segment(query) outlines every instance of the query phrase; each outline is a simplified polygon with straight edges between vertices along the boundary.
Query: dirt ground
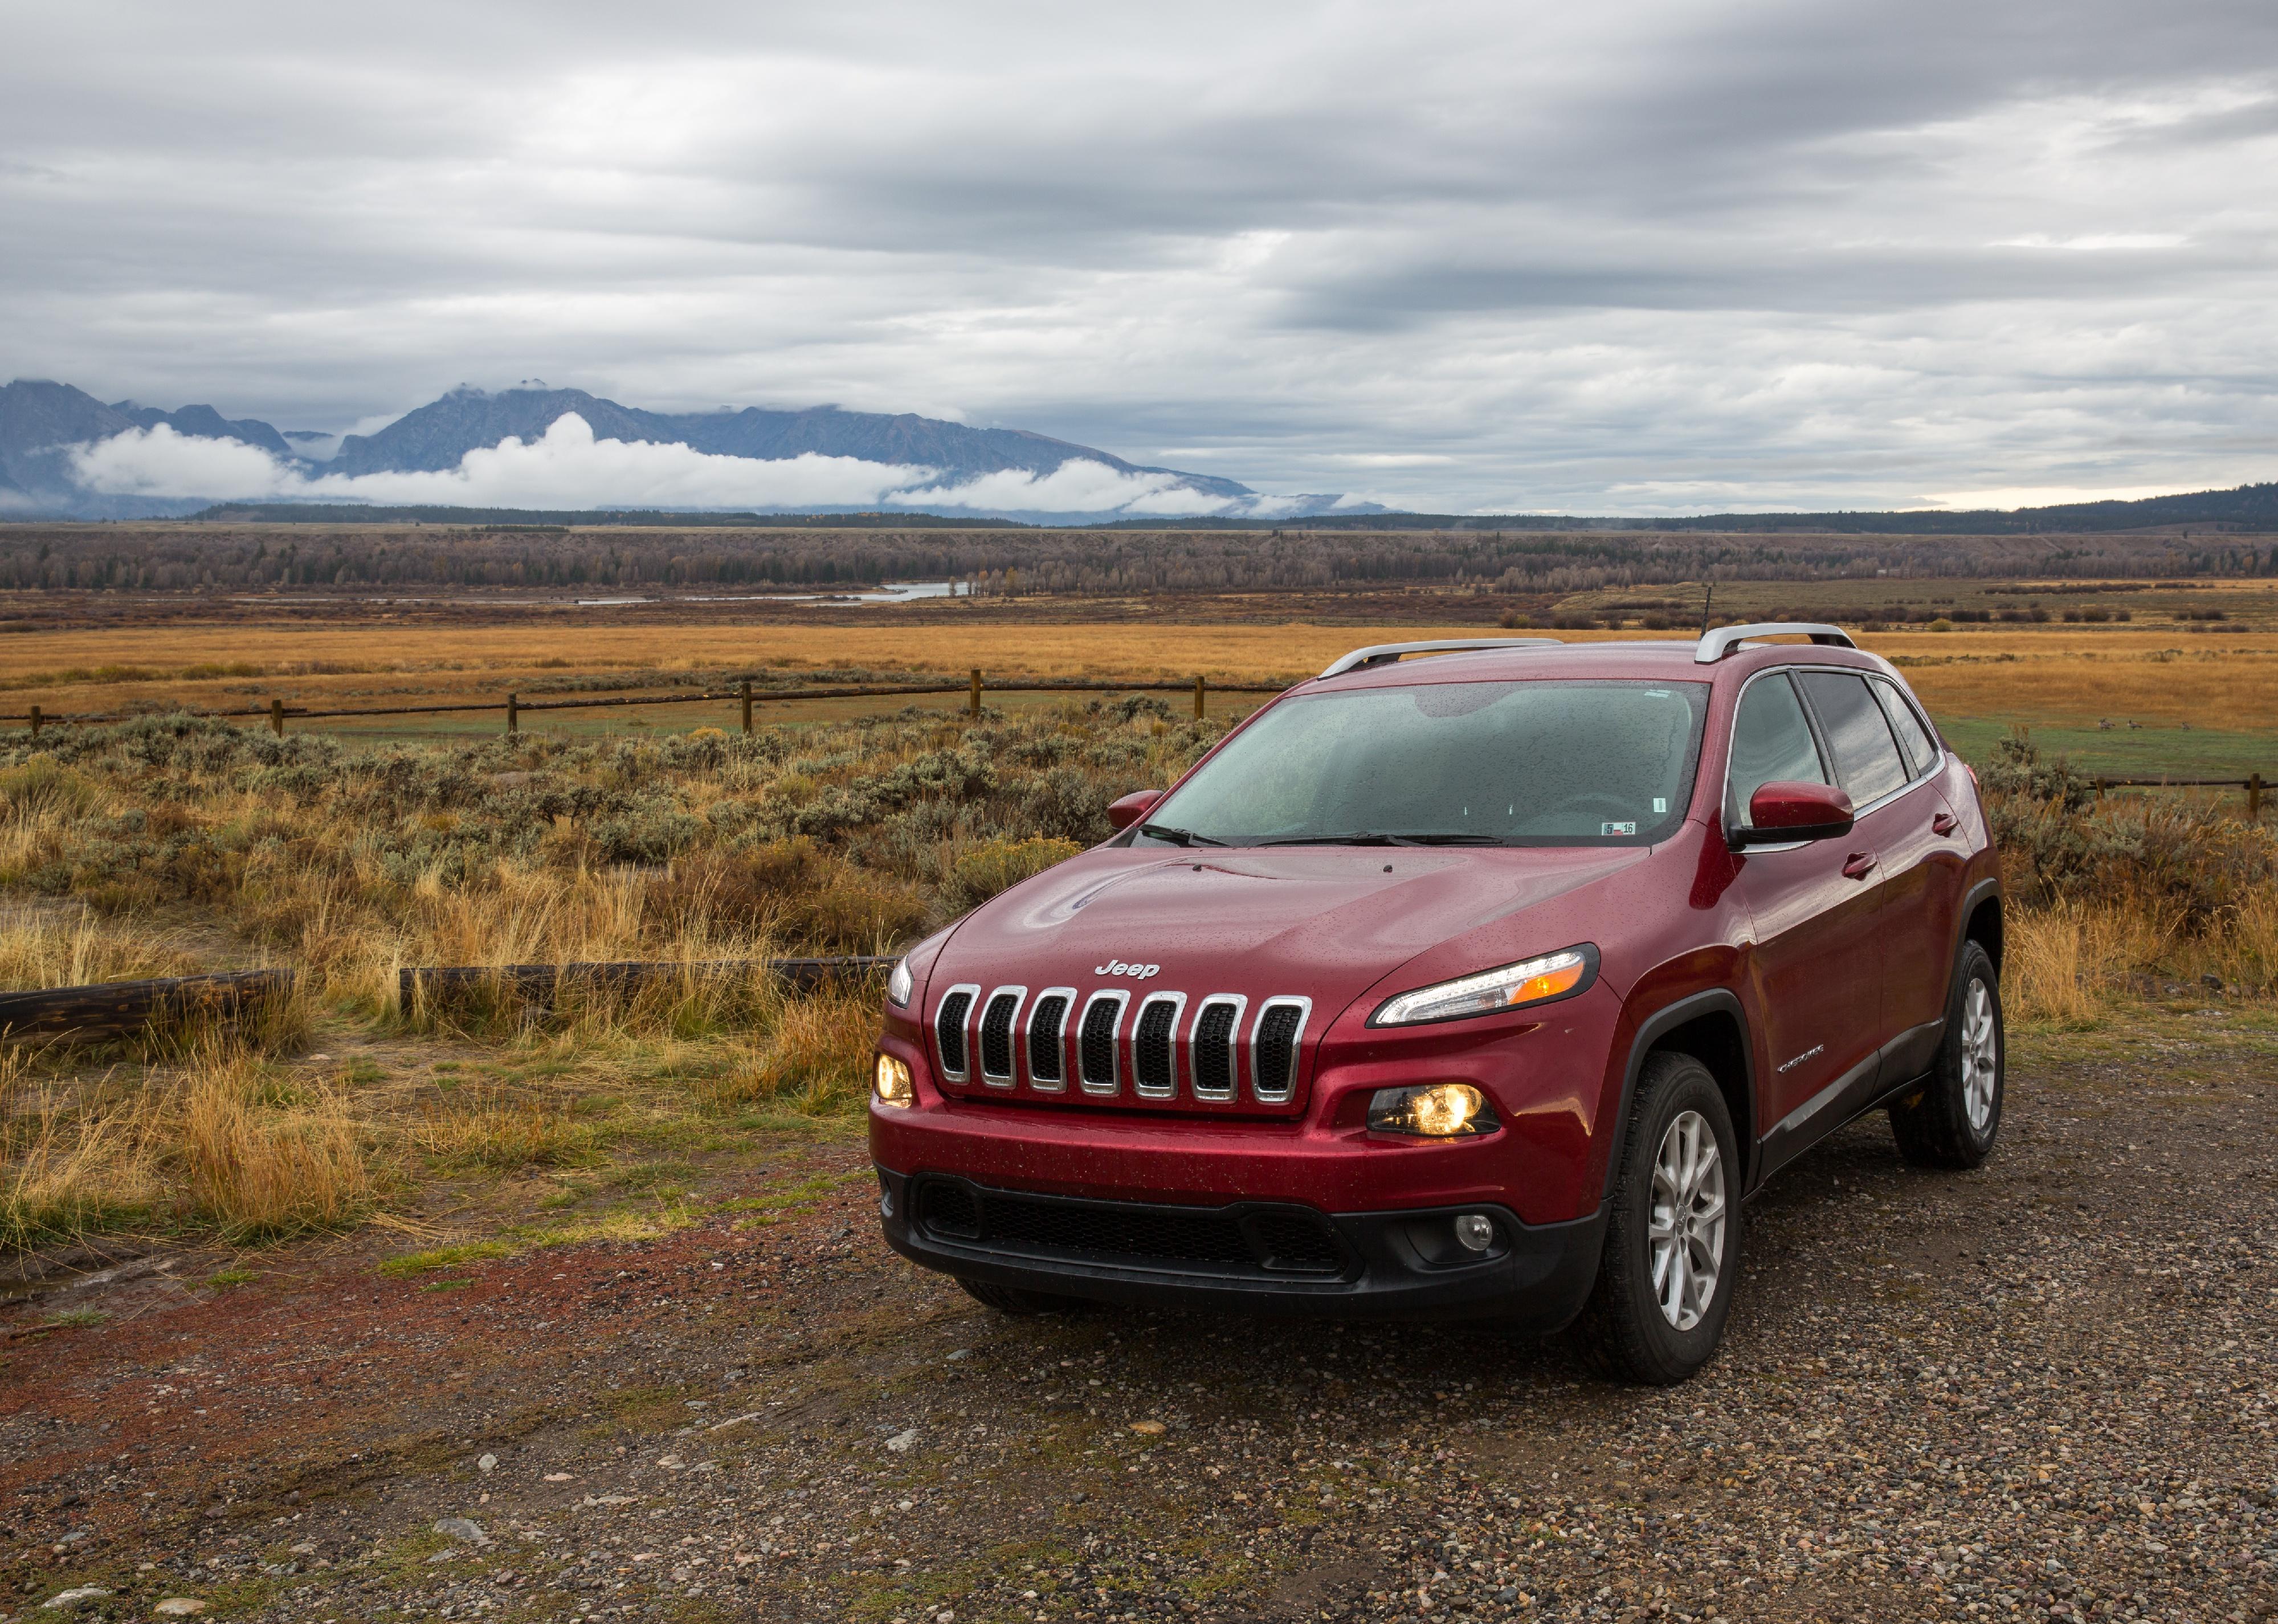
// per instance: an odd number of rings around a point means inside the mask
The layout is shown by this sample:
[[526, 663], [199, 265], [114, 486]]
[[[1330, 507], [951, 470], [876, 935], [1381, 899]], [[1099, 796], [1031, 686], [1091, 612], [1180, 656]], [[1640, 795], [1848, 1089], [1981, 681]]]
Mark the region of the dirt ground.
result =
[[402, 1278], [378, 1272], [385, 1236], [269, 1254], [214, 1281], [226, 1259], [159, 1252], [0, 1322], [0, 1617], [60, 1618], [50, 1599], [83, 1588], [80, 1617], [145, 1618], [170, 1597], [243, 1619], [962, 1620], [2145, 1618], [2238, 1621], [2278, 1617], [2278, 1023], [2217, 1007], [2091, 1034], [2020, 1040], [1999, 1153], [1974, 1175], [1925, 1175], [1899, 1162], [1879, 1117], [1854, 1124], [1750, 1208], [1747, 1271], [1725, 1352], [1689, 1385], [1652, 1392], [1590, 1380], [1560, 1353], [1471, 1329], [1294, 1326], [1120, 1312], [1025, 1321], [998, 1317], [884, 1250], [855, 1126], [739, 1176], [753, 1200], [660, 1241], [556, 1248]]

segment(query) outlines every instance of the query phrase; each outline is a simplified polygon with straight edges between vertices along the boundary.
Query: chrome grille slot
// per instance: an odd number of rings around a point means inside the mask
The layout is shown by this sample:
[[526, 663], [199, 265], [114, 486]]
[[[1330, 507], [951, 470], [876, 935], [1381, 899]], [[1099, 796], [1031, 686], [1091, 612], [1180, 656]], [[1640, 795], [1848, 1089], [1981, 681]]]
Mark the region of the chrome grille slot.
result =
[[1065, 1030], [1067, 1015], [1075, 998], [1074, 990], [1068, 988], [1050, 988], [1039, 996], [1032, 1008], [1027, 1031], [1027, 1062], [1030, 1087], [1042, 1092], [1059, 1092], [1066, 1088], [1065, 1052]]
[[1235, 1042], [1247, 1000], [1237, 995], [1214, 995], [1204, 1000], [1198, 1009], [1189, 1040], [1189, 1074], [1191, 1092], [1197, 1100], [1225, 1101], [1235, 1099], [1237, 1080]]
[[1133, 1049], [1135, 1091], [1140, 1097], [1167, 1099], [1176, 1093], [1176, 1069], [1173, 1041], [1186, 1000], [1183, 993], [1158, 993], [1149, 996], [1142, 1003], [1134, 1029]]
[[967, 1023], [974, 1000], [979, 996], [980, 988], [973, 984], [952, 987], [944, 995], [936, 1015], [936, 1030], [939, 1064], [944, 1079], [959, 1084], [967, 1080], [968, 1073]]
[[1253, 1097], [1261, 1103], [1286, 1104], [1293, 1096], [1298, 1069], [1299, 1045], [1311, 1004], [1309, 999], [1276, 998], [1262, 1004], [1252, 1038], [1251, 1077]]
[[983, 1083], [992, 1086], [1010, 1087], [1013, 1080], [1013, 1038], [1019, 1010], [1027, 990], [1022, 987], [998, 988], [986, 1003], [979, 1025], [980, 1069]]
[[1111, 1096], [1120, 1091], [1117, 1037], [1129, 994], [1119, 991], [1096, 992], [1087, 1003], [1080, 1029], [1078, 1048], [1080, 1082], [1085, 1093]]

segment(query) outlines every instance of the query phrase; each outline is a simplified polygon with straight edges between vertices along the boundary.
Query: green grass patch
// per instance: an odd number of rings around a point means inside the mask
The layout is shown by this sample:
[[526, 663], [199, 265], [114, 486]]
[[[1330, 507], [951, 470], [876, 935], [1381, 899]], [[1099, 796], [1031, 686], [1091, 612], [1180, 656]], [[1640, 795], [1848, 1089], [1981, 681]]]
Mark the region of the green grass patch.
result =
[[511, 1256], [514, 1247], [503, 1240], [486, 1240], [462, 1243], [404, 1254], [381, 1261], [378, 1270], [384, 1275], [401, 1277], [457, 1267], [469, 1262]]

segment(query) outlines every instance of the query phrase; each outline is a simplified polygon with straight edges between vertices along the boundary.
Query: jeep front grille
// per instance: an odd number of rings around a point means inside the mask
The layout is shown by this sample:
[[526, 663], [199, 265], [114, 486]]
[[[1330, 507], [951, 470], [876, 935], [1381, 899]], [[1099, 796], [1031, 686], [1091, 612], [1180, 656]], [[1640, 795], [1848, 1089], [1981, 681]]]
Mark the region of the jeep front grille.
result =
[[1263, 1103], [1286, 1103], [1292, 1096], [1297, 1074], [1299, 1043], [1310, 1008], [1310, 1000], [1298, 999], [1271, 999], [1262, 1006], [1253, 1041], [1252, 1070], [1253, 1093]]
[[1032, 1012], [1028, 1030], [1028, 1063], [1031, 1086], [1043, 1092], [1059, 1092], [1066, 1084], [1064, 1062], [1066, 1020], [1074, 995], [1072, 989], [1051, 989], [1040, 996]]
[[1190, 1042], [1189, 1073], [1194, 1097], [1201, 1100], [1227, 1101], [1234, 1099], [1237, 1084], [1235, 1043], [1245, 1002], [1240, 996], [1216, 996], [1204, 1000], [1196, 1015]]
[[983, 1083], [997, 1086], [1010, 1086], [1013, 1081], [1013, 1034], [1018, 1010], [1026, 990], [1021, 988], [1001, 988], [990, 997], [980, 1023], [980, 1066]]
[[1149, 996], [1141, 1007], [1133, 1036], [1133, 1064], [1135, 1093], [1147, 1099], [1170, 1099], [1176, 1093], [1174, 1037], [1185, 1001], [1183, 993], [1160, 993]]
[[1129, 994], [1120, 992], [1095, 993], [1085, 1009], [1079, 1037], [1080, 1080], [1086, 1093], [1111, 1096], [1119, 1091], [1118, 1037], [1123, 1011]]
[[936, 1033], [943, 1076], [952, 1082], [964, 1082], [967, 1076], [968, 1064], [966, 1023], [974, 1001], [981, 989], [971, 984], [950, 988], [937, 1011]]
[[1255, 1001], [1242, 993], [1048, 987], [1032, 995], [1028, 987], [963, 984], [947, 989], [936, 1011], [934, 1028], [943, 1080], [1052, 1096], [1068, 1092], [1072, 1079], [1083, 1097], [1156, 1106], [1182, 1101], [1199, 1106], [1291, 1107], [1296, 1099], [1312, 1005], [1309, 998], [1282, 994]]

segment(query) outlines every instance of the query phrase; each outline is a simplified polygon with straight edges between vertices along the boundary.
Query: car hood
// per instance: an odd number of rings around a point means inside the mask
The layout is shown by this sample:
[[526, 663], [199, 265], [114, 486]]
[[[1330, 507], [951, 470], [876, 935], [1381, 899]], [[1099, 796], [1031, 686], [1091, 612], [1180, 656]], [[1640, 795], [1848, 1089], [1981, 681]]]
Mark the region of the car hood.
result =
[[[952, 984], [1069, 986], [1086, 993], [1100, 987], [1311, 998], [1324, 1019], [1419, 954], [1489, 928], [1633, 865], [1648, 854], [1642, 848], [1450, 848], [1313, 846], [1223, 851], [1097, 848], [1035, 877], [979, 908], [952, 934], [928, 973], [929, 1007]], [[1567, 945], [1564, 938], [1517, 950], [1538, 951]]]

